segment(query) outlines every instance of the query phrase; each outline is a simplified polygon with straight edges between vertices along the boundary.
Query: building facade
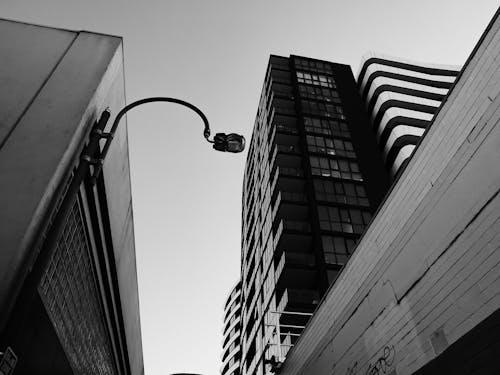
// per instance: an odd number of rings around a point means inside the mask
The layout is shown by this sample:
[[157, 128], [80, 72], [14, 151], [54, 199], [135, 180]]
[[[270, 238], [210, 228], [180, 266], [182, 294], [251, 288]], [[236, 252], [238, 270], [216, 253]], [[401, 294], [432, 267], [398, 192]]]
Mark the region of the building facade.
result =
[[224, 311], [223, 346], [221, 375], [240, 375], [241, 345], [241, 282], [239, 282], [232, 290], [225, 304]]
[[427, 64], [371, 53], [363, 58], [358, 78], [358, 85], [360, 93], [370, 117], [372, 126], [374, 131], [387, 168], [393, 177], [404, 166], [430, 123], [460, 71], [460, 67], [434, 64]]
[[118, 129], [103, 168], [103, 172], [95, 184], [91, 180], [92, 169], [79, 175], [87, 160], [82, 156], [98, 157], [97, 153], [89, 155], [88, 141], [95, 124], [104, 125], [109, 113], [116, 114], [125, 104], [122, 41], [119, 37], [49, 28], [0, 19], [0, 176], [0, 352], [6, 353], [0, 360], [2, 373], [28, 374], [41, 373], [64, 374], [144, 374], [143, 366], [128, 159], [127, 129], [125, 123]]
[[289, 57], [271, 56], [269, 62], [248, 153], [243, 183], [242, 216], [242, 290], [241, 373], [260, 375], [282, 362], [288, 351], [293, 346], [328, 287], [335, 281], [389, 186], [389, 178], [369, 127], [369, 120], [365, 112], [350, 66], [295, 56]]
[[456, 375], [477, 374], [493, 375], [500, 373], [500, 235], [500, 12], [497, 11], [463, 68], [425, 135], [363, 236], [345, 269], [329, 291], [297, 343], [288, 354], [278, 375], [385, 374], [410, 375], [452, 374]]

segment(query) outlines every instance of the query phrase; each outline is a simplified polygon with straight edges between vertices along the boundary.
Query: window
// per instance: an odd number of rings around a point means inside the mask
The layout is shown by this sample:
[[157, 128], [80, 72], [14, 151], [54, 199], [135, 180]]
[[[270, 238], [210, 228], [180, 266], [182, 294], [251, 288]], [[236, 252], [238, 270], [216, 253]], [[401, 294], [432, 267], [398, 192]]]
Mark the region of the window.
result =
[[294, 102], [290, 100], [282, 99], [275, 98], [273, 101], [273, 105], [277, 112], [280, 113], [294, 115], [295, 113], [295, 109]]
[[313, 182], [317, 200], [339, 203], [358, 205], [368, 207], [369, 203], [365, 190], [363, 186], [345, 182], [336, 182], [328, 180], [319, 180], [315, 179]]
[[328, 88], [318, 87], [313, 86], [299, 85], [299, 90], [301, 98], [307, 98], [317, 100], [319, 100], [336, 103], [341, 103], [339, 96], [337, 91]]
[[290, 77], [290, 73], [287, 71], [273, 69], [270, 71], [270, 75], [273, 82], [288, 84], [292, 83], [291, 82]]
[[277, 144], [277, 147], [278, 151], [282, 152], [291, 153], [300, 154], [301, 151], [299, 146], [298, 144], [292, 145], [289, 144], [285, 145], [281, 144]]
[[371, 218], [371, 213], [357, 209], [345, 209], [336, 207], [318, 206], [318, 212], [320, 224], [320, 229], [348, 233], [361, 234]]
[[324, 256], [326, 263], [331, 264], [344, 265], [347, 261], [354, 248], [355, 244], [355, 240], [341, 237], [333, 236], [322, 236], [322, 240]]
[[301, 58], [295, 58], [295, 64], [298, 69], [311, 70], [329, 74], [332, 74], [332, 70], [331, 65], [325, 62], [314, 60], [308, 60]]
[[339, 121], [328, 119], [324, 119], [309, 117], [304, 117], [304, 122], [306, 131], [316, 133], [335, 136], [350, 137], [350, 133], [347, 124]]
[[307, 141], [308, 147], [311, 152], [323, 153], [324, 154], [355, 158], [356, 156], [351, 142], [338, 139], [334, 139], [324, 138], [319, 136], [307, 135]]
[[297, 79], [299, 83], [311, 84], [312, 85], [331, 88], [336, 88], [335, 80], [331, 77], [319, 74], [315, 74], [297, 71]]
[[310, 158], [311, 168], [312, 174], [317, 176], [332, 177], [336, 178], [349, 179], [359, 181], [363, 180], [359, 170], [359, 167], [357, 163], [353, 161], [328, 159], [329, 158], [312, 156], [311, 156]]
[[302, 108], [304, 113], [306, 113], [318, 116], [329, 117], [345, 120], [346, 116], [343, 113], [343, 109], [341, 106], [328, 103], [318, 102], [307, 100], [301, 100]]

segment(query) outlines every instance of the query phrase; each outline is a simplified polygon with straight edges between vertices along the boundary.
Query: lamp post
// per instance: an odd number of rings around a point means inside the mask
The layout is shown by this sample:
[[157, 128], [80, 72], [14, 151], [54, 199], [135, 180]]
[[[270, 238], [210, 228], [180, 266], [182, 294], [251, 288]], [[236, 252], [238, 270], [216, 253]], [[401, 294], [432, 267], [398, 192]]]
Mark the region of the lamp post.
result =
[[[210, 137], [210, 130], [208, 120], [201, 110], [189, 103], [179, 99], [163, 97], [152, 97], [133, 102], [118, 112], [109, 132], [104, 131], [110, 116], [110, 112], [107, 108], [102, 114], [91, 130], [88, 143], [81, 154], [80, 161], [75, 170], [55, 216], [46, 235], [43, 248], [38, 255], [32, 270], [27, 276], [20, 292], [13, 305], [9, 307], [0, 316], [0, 339], [0, 343], [12, 341], [29, 311], [31, 303], [35, 297], [38, 285], [42, 277], [63, 230], [64, 225], [71, 210], [74, 200], [78, 193], [82, 182], [89, 178], [90, 184], [95, 184], [101, 172], [104, 160], [108, 152], [115, 133], [121, 119], [128, 111], [140, 105], [152, 102], [169, 102], [179, 104], [189, 108], [195, 112], [202, 118], [204, 125], [203, 135], [208, 142], [212, 144], [214, 149], [218, 151], [237, 153], [243, 151], [245, 146], [245, 139], [242, 135], [234, 134], [217, 133], [211, 141]], [[102, 138], [106, 140], [101, 152], [100, 142]]]

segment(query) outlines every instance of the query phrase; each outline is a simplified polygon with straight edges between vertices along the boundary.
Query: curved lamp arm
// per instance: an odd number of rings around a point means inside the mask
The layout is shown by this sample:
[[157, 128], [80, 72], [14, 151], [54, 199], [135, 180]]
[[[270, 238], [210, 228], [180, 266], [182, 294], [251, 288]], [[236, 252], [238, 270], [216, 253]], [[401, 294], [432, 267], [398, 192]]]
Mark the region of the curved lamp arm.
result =
[[[210, 135], [210, 129], [208, 120], [202, 111], [191, 103], [179, 99], [166, 97], [152, 97], [148, 98], [142, 99], [129, 104], [119, 111], [110, 129], [109, 133], [104, 133], [102, 128], [93, 131], [101, 138], [106, 138], [106, 142], [100, 154], [100, 161], [96, 167], [93, 178], [94, 182], [101, 172], [103, 162], [108, 152], [115, 133], [121, 119], [128, 111], [140, 105], [153, 102], [169, 102], [179, 104], [189, 108], [198, 114], [204, 122], [204, 128], [203, 135], [208, 142], [213, 144], [213, 148], [219, 151], [224, 151], [236, 153], [243, 151], [245, 146], [245, 138], [241, 135], [233, 133], [227, 134], [218, 132], [212, 140], [209, 139]], [[109, 112], [107, 109], [108, 116], [109, 118]]]
[[[182, 100], [174, 98], [164, 97], [152, 97], [139, 100], [127, 105], [118, 113], [114, 121], [110, 130], [110, 134], [114, 135], [121, 119], [128, 111], [134, 108], [143, 104], [154, 102], [170, 102], [182, 105], [191, 109], [199, 115], [202, 119], [204, 123], [204, 130], [203, 134], [207, 141], [214, 144], [214, 141], [209, 140], [210, 133], [210, 129], [208, 119], [201, 110], [192, 104]], [[110, 146], [110, 142], [106, 142], [101, 154], [103, 160], [107, 154], [108, 150]]]

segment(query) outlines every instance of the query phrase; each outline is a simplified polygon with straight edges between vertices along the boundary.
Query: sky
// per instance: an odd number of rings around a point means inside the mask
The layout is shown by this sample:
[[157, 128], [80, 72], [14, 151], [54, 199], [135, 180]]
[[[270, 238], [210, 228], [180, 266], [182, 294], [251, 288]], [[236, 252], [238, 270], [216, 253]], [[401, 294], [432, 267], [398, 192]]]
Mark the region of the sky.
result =
[[[426, 62], [460, 65], [464, 63], [499, 5], [499, 0], [269, 0], [85, 0], [0, 0], [0, 17], [49, 26], [123, 36], [126, 92], [127, 103], [149, 96], [168, 96], [187, 100], [197, 106], [208, 116], [213, 132], [238, 132], [244, 134], [249, 142], [269, 54], [307, 56], [351, 65], [356, 75], [362, 55], [370, 51]], [[169, 104], [157, 103], [143, 106], [128, 114], [130, 158], [143, 348], [146, 375], [161, 375], [179, 372], [190, 372], [210, 375], [220, 373], [221, 358], [223, 306], [226, 298], [239, 277], [240, 263], [241, 187], [246, 154], [226, 154], [214, 152], [202, 137], [203, 125], [197, 115], [182, 107]]]

